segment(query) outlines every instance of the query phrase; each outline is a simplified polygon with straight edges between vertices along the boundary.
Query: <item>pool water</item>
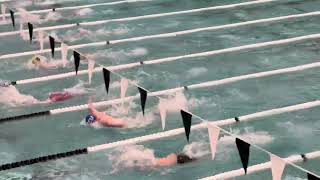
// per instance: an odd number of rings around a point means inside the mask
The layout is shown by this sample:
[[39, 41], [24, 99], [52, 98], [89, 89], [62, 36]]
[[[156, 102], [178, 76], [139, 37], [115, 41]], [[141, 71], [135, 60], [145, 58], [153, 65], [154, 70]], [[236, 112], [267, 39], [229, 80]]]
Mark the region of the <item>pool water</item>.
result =
[[[197, 179], [240, 168], [242, 167], [233, 139], [222, 133], [215, 160], [211, 160], [208, 133], [206, 129], [191, 131], [189, 144], [183, 134], [146, 142], [140, 144], [121, 147], [0, 172], [0, 179], [167, 179]], [[57, 114], [49, 116], [32, 118], [0, 124], [0, 163], [4, 164], [56, 153], [102, 144], [155, 133], [162, 131], [158, 106], [159, 101], [157, 97], [148, 97], [145, 117], [141, 115], [140, 100], [136, 99], [127, 103], [99, 108], [116, 117], [123, 119], [129, 124], [131, 128], [120, 129], [89, 127], [83, 122], [83, 118], [88, 114], [87, 110]], [[217, 86], [187, 90], [160, 97], [171, 99], [171, 112], [167, 115], [166, 130], [183, 127], [178, 107], [184, 108], [206, 120], [215, 121], [291, 105], [317, 100], [320, 94], [319, 68], [312, 68], [307, 70], [239, 81]], [[208, 56], [187, 58], [156, 64], [149, 64], [115, 71], [120, 75], [152, 92], [243, 75], [319, 62], [319, 39], [311, 39], [285, 44]], [[185, 34], [173, 37], [156, 38], [122, 43], [112, 45], [80, 48], [79, 52], [95, 55], [97, 63], [104, 66], [112, 66], [228, 48], [313, 34], [317, 34], [320, 29], [320, 21], [318, 16], [308, 16], [279, 21]], [[159, 34], [282, 16], [319, 11], [320, 0], [281, 0], [221, 10], [213, 10], [145, 19], [59, 29], [45, 32], [65, 41], [68, 45], [73, 45]], [[71, 76], [66, 78], [22, 85], [9, 88], [0, 88], [0, 118], [15, 116], [35, 112], [85, 104], [90, 96], [96, 101], [119, 99], [119, 76], [112, 74], [109, 95], [105, 91], [102, 73], [93, 73], [92, 83], [88, 85], [88, 75]], [[262, 118], [252, 121], [222, 127], [242, 137], [251, 137], [251, 142], [281, 157], [311, 152], [319, 150], [320, 144], [317, 140], [320, 136], [319, 108], [315, 107], [309, 109]], [[138, 16], [247, 2], [240, 0], [150, 0], [104, 6], [97, 6], [85, 9], [56, 11], [56, 19], [34, 23], [35, 28]], [[15, 81], [75, 71], [71, 61], [67, 66], [46, 70], [33, 68], [27, 65], [33, 55], [0, 59], [0, 79]], [[39, 50], [39, 45], [35, 41], [31, 44], [18, 35], [0, 36], [0, 55], [4, 55]], [[15, 0], [7, 4], [11, 7], [22, 7], [28, 10], [37, 10], [52, 7], [65, 7], [107, 2], [109, 0], [56, 0], [50, 4], [48, 0], [43, 4]], [[160, 168], [150, 167], [150, 159], [181, 151], [197, 156], [199, 160], [189, 164]], [[86, 91], [83, 95], [64, 102], [28, 105], [29, 99], [24, 95], [30, 95], [39, 100], [46, 100], [50, 92], [59, 91], [70, 88], [76, 91]], [[283, 177], [287, 180], [306, 179], [305, 173], [287, 164]], [[249, 165], [270, 161], [268, 155], [252, 146]], [[296, 165], [320, 175], [319, 159], [313, 159]], [[271, 179], [271, 170], [266, 170], [234, 179]], [[12, 31], [12, 27], [9, 20], [0, 25], [0, 33]], [[133, 84], [128, 87], [127, 96], [134, 95], [139, 92]], [[87, 70], [87, 62], [82, 62], [79, 70]], [[199, 118], [193, 118], [193, 125], [202, 122]], [[41, 54], [50, 60], [50, 53]], [[60, 52], [56, 51], [56, 59], [60, 59]], [[19, 30], [18, 15], [16, 30]], [[50, 48], [47, 42], [44, 48]], [[43, 12], [42, 19], [47, 14]], [[70, 51], [68, 58], [72, 59]]]

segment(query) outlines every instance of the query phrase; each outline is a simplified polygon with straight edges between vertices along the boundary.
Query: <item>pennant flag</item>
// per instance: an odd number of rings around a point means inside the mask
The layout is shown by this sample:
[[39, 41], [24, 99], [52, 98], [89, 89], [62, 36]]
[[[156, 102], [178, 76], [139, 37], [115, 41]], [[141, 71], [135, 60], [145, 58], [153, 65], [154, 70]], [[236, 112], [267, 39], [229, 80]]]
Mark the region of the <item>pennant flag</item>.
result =
[[49, 36], [50, 47], [51, 49], [52, 57], [54, 57], [55, 47], [55, 39], [51, 36]]
[[61, 43], [61, 57], [63, 64], [64, 68], [65, 67], [67, 63], [68, 49], [68, 45], [64, 44], [66, 43]]
[[160, 116], [162, 128], [163, 130], [165, 129], [166, 119], [166, 114], [167, 110], [165, 106], [164, 100], [162, 99], [161, 98], [158, 106], [160, 112]]
[[320, 180], [320, 178], [313, 175], [309, 173], [307, 175], [307, 179], [310, 180]]
[[29, 35], [30, 39], [30, 43], [32, 43], [33, 35], [33, 25], [32, 24], [28, 22]]
[[92, 74], [94, 69], [95, 63], [95, 61], [90, 59], [90, 61], [88, 58], [88, 78], [89, 84], [91, 84]]
[[126, 92], [128, 87], [129, 81], [127, 79], [123, 78], [121, 78], [120, 85], [120, 98], [123, 99], [125, 98]]
[[107, 69], [103, 68], [103, 75], [105, 84], [105, 88], [108, 95], [109, 92], [110, 78], [110, 76], [111, 72]]
[[147, 98], [147, 91], [143, 89], [140, 87], [138, 87], [138, 88], [140, 95], [141, 105], [143, 116], [145, 113], [145, 106]]
[[5, 21], [6, 20], [5, 17], [6, 9], [6, 5], [2, 4], [1, 5], [1, 6], [2, 20]]
[[191, 114], [182, 110], [179, 112], [181, 112], [181, 116], [182, 116], [183, 123], [185, 130], [186, 137], [188, 142], [189, 142], [190, 129], [191, 129], [192, 116]]
[[12, 22], [13, 27], [15, 28], [15, 20], [14, 13], [10, 8], [10, 14]]
[[39, 30], [38, 33], [38, 39], [40, 46], [40, 50], [43, 50], [44, 46], [44, 34], [43, 30]]
[[76, 76], [79, 68], [80, 62], [80, 54], [78, 52], [74, 51], [73, 50], [74, 62], [76, 74]]
[[279, 157], [271, 154], [270, 157], [271, 162], [272, 178], [274, 180], [280, 180], [282, 179], [282, 175], [285, 167], [285, 162]]
[[240, 139], [236, 138], [236, 143], [238, 150], [241, 160], [245, 173], [245, 174], [247, 173], [247, 169], [249, 160], [250, 150], [250, 144], [249, 144], [246, 142]]
[[218, 140], [220, 132], [220, 129], [207, 123], [208, 132], [209, 136], [210, 144], [212, 159], [213, 160], [214, 160], [216, 152]]

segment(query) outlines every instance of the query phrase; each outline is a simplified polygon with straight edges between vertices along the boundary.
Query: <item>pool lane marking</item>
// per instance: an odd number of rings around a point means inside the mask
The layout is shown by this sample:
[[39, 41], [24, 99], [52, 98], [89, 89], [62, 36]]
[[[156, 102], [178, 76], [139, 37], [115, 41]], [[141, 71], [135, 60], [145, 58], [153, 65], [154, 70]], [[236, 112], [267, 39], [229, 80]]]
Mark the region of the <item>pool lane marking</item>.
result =
[[[199, 179], [202, 180], [216, 180], [231, 179], [237, 177], [244, 176], [245, 174], [243, 168], [239, 168], [241, 169], [233, 170], [221, 173], [211, 176]], [[307, 160], [312, 159], [319, 158], [320, 156], [320, 151], [315, 151], [302, 155], [298, 155], [300, 154], [290, 156], [286, 158], [283, 158], [284, 161], [287, 162], [293, 163], [304, 162], [306, 158]], [[273, 166], [271, 166], [271, 161], [269, 161], [267, 162], [258, 164], [251, 166], [249, 166], [247, 170], [247, 174], [252, 174], [261, 171], [269, 169]]]
[[[239, 46], [217, 50], [203, 52], [190, 54], [179, 56], [170, 57], [151, 60], [142, 61], [144, 63], [141, 63], [141, 61], [135, 63], [130, 63], [121, 65], [113, 66], [114, 67], [110, 66], [108, 67], [115, 69], [113, 70], [121, 69], [125, 69], [132, 68], [138, 66], [152, 64], [156, 64], [173, 61], [185, 59], [188, 60], [192, 60], [192, 58], [199, 57], [203, 57], [228, 53], [236, 52], [244, 50], [249, 50], [267, 47], [277, 45], [282, 45], [296, 42], [320, 38], [320, 34], [311, 34], [313, 35], [302, 36], [291, 38], [278, 40], [259, 43], [240, 46]], [[48, 76], [41, 77], [22, 80], [17, 80], [13, 81], [17, 85], [21, 84], [25, 84], [44, 81], [47, 81], [55, 79], [61, 79], [63, 78], [75, 76], [75, 72], [67, 72], [69, 73], [64, 73]], [[88, 73], [88, 70], [80, 70], [82, 71], [78, 71], [78, 75], [82, 75]], [[93, 72], [97, 72], [101, 71], [101, 67], [96, 67], [98, 68], [94, 68]], [[61, 48], [56, 48], [59, 49]]]
[[[217, 80], [204, 82], [196, 84], [163, 90], [152, 92], [150, 92], [148, 96], [157, 96], [164, 95], [180, 91], [211, 87], [216, 86], [223, 85], [244, 80], [266, 77], [276, 75], [297, 72], [320, 67], [320, 62], [315, 62], [317, 63], [312, 63], [303, 65], [280, 69], [260, 72], [256, 73], [238, 76]], [[88, 108], [87, 104], [82, 104], [84, 105], [79, 105], [62, 108], [59, 108], [51, 110], [22, 115], [11, 117], [4, 118], [0, 119], [0, 123], [4, 123], [19, 120], [26, 119], [34, 117], [51, 115], [63, 113], [84, 110]], [[95, 102], [94, 105], [98, 107], [111, 105], [115, 104], [119, 104], [124, 102], [133, 100], [139, 98], [139, 94], [127, 97], [123, 99], [119, 98], [119, 99], [108, 100], [108, 101]], [[112, 72], [114, 70], [109, 68]], [[240, 120], [238, 118], [234, 120]]]
[[[48, 9], [35, 10], [27, 11], [32, 14], [36, 14], [47, 13], [55, 11], [72, 10], [76, 10], [82, 8], [89, 8], [97, 6], [104, 6], [115, 5], [127, 3], [145, 2], [151, 2], [156, 0], [121, 0], [123, 1], [118, 1], [102, 3], [96, 3], [83, 5], [75, 6], [59, 7], [55, 7]], [[9, 17], [10, 15], [11, 14], [7, 13], [6, 12], [5, 17]], [[20, 13], [18, 12], [14, 13], [17, 15], [20, 15]]]
[[[121, 43], [134, 42], [151, 39], [164, 38], [173, 37], [194, 33], [206, 31], [209, 31], [225, 29], [238, 27], [251, 25], [263, 23], [274, 23], [278, 21], [294, 19], [320, 15], [320, 11], [316, 11], [314, 12], [306, 13], [275, 17], [271, 18], [261, 19], [236, 23], [228, 24], [224, 25], [212, 26], [200, 28], [196, 28], [187, 30], [179, 31], [168, 33], [164, 33], [145, 36], [141, 36], [135, 37], [116, 40], [101, 41], [97, 42], [89, 43], [74, 45], [70, 46], [70, 49], [76, 49], [88, 47], [96, 47], [117, 44]], [[23, 56], [27, 56], [37, 54], [42, 54], [51, 52], [51, 49], [46, 49], [42, 50], [21, 52], [10, 54], [8, 54], [0, 56], [0, 59], [14, 58]], [[55, 51], [60, 51], [61, 49], [56, 47]]]
[[[49, 155], [11, 163], [4, 164], [0, 166], [0, 171], [2, 171], [24, 166], [32, 165], [33, 164], [55, 160], [69, 157], [83, 154], [99, 152], [100, 151], [117, 147], [145, 142], [164, 138], [179, 135], [185, 133], [184, 128], [177, 128], [175, 129], [169, 130], [161, 132], [137, 137], [104, 144], [74, 150], [66, 152]], [[212, 121], [208, 123], [215, 126], [220, 126], [233, 124], [245, 121], [259, 120], [263, 117], [268, 117], [274, 115], [297, 111], [316, 107], [320, 106], [320, 102], [318, 99], [317, 101], [313, 101], [300, 104], [278, 108], [268, 110], [242, 116], [236, 117], [241, 121], [235, 121], [235, 118], [231, 118], [222, 120]], [[191, 130], [202, 129], [207, 128], [208, 122], [202, 122], [191, 126]], [[307, 159], [313, 157], [306, 154]]]
[[[248, 6], [252, 5], [261, 4], [265, 3], [279, 1], [277, 0], [255, 0], [257, 1], [252, 1], [241, 3], [218, 6], [215, 6], [203, 8], [193, 9], [189, 10], [179, 11], [164, 13], [154, 14], [139, 16], [122, 18], [103, 20], [97, 21], [85, 22], [69, 24], [60, 25], [56, 26], [52, 26], [36, 28], [35, 27], [34, 32], [41, 31], [55, 30], [59, 29], [63, 29], [81, 26], [91, 26], [113, 22], [121, 22], [138, 20], [143, 19], [147, 19], [161, 17], [171, 16], [183, 14], [187, 14], [214, 10], [222, 10], [235, 8], [244, 6]], [[3, 36], [16, 35], [21, 33], [22, 32], [28, 32], [28, 30], [24, 30], [22, 31], [16, 31], [2, 32], [0, 33], [0, 37]]]

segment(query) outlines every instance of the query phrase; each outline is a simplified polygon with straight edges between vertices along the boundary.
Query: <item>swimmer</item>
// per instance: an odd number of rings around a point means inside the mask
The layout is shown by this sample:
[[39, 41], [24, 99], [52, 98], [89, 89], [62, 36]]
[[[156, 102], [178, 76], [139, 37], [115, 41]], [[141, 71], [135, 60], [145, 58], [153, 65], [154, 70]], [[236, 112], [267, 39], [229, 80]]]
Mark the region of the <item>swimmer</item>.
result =
[[52, 102], [64, 101], [70, 99], [75, 96], [75, 95], [69, 92], [65, 91], [61, 92], [54, 92], [49, 94], [49, 100]]
[[160, 158], [156, 158], [154, 164], [155, 166], [159, 166], [161, 167], [174, 165], [178, 164], [182, 164], [192, 162], [196, 160], [195, 158], [191, 158], [191, 157], [185, 154], [178, 154], [172, 153], [165, 157]]
[[88, 107], [91, 114], [87, 116], [86, 117], [86, 123], [89, 124], [98, 123], [102, 125], [107, 127], [122, 128], [126, 126], [125, 122], [119, 119], [116, 119], [112, 117], [104, 112], [100, 112], [96, 110], [92, 103], [91, 99], [89, 99], [88, 103]]
[[33, 65], [39, 68], [46, 69], [54, 68], [56, 67], [63, 66], [65, 62], [62, 60], [57, 60], [47, 61], [47, 58], [43, 56], [37, 55], [35, 55], [33, 56], [31, 61]]

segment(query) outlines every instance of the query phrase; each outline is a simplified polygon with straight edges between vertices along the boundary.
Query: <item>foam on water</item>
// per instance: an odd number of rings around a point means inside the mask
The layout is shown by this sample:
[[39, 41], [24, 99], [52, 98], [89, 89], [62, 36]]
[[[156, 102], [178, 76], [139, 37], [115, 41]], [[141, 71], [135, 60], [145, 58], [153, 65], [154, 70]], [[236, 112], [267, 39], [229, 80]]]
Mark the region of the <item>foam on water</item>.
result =
[[74, 42], [80, 39], [85, 39], [83, 38], [88, 39], [90, 35], [90, 34], [94, 34], [92, 32], [83, 28], [80, 28], [76, 30], [70, 30], [66, 31], [66, 34], [65, 32], [63, 36], [62, 34], [62, 40], [63, 38], [64, 42]]
[[195, 77], [203, 75], [208, 72], [208, 69], [204, 67], [194, 67], [187, 71], [188, 77]]
[[89, 85], [87, 84], [83, 81], [79, 80], [79, 81], [75, 86], [68, 88], [64, 89], [64, 91], [68, 92], [74, 95], [83, 95], [91, 92], [95, 90], [87, 87]]
[[77, 10], [73, 13], [77, 16], [85, 16], [90, 14], [94, 11], [90, 8], [85, 8]]
[[207, 143], [203, 142], [193, 142], [189, 144], [188, 144], [183, 148], [182, 152], [187, 155], [193, 158], [200, 158], [209, 155], [211, 153], [208, 145], [208, 141]]
[[180, 112], [181, 109], [188, 109], [188, 103], [187, 99], [182, 91], [179, 91], [172, 95], [170, 95], [166, 98], [163, 98], [162, 105], [166, 110], [168, 112]]
[[14, 6], [17, 7], [26, 7], [32, 5], [32, 2], [30, 1], [15, 1]]
[[135, 47], [135, 48], [128, 50], [114, 50], [110, 49], [102, 51], [98, 51], [97, 53], [97, 57], [98, 56], [105, 59], [107, 58], [110, 59], [117, 61], [121, 61], [129, 59], [133, 56], [137, 57], [142, 56], [144, 56], [148, 54], [148, 50], [146, 48], [140, 47]]
[[[240, 130], [232, 130], [230, 131], [234, 134], [237, 134], [239, 137], [253, 144], [258, 144], [256, 145], [265, 144], [271, 143], [274, 139], [274, 138], [269, 132], [263, 131], [254, 131], [254, 129], [249, 127], [245, 128], [245, 133], [240, 133]], [[228, 135], [223, 135], [225, 136], [220, 137], [219, 142], [226, 145], [231, 144], [232, 144], [235, 142], [235, 138]]]
[[60, 13], [56, 12], [51, 12], [47, 13], [42, 21], [42, 22], [45, 21], [43, 22], [52, 21], [56, 21], [63, 18], [63, 17]]
[[153, 165], [155, 160], [154, 150], [143, 147], [145, 146], [139, 145], [132, 145], [130, 146], [126, 146], [117, 148], [112, 152], [107, 154], [108, 159], [113, 162], [112, 163], [112, 169], [113, 169], [111, 173], [114, 173], [119, 171], [122, 170], [130, 169], [131, 168], [140, 170], [144, 170], [152, 168]]
[[10, 87], [0, 87], [0, 102], [1, 104], [5, 104], [11, 106], [31, 105], [33, 104], [42, 103], [42, 101], [40, 101], [35, 98], [31, 95], [24, 94], [20, 93], [18, 89], [17, 88], [13, 86], [8, 86]]
[[17, 8], [17, 10], [20, 14], [20, 21], [22, 21], [22, 23], [28, 23], [26, 22], [35, 23], [41, 23], [41, 16], [39, 15], [29, 13], [28, 11], [23, 8]]

